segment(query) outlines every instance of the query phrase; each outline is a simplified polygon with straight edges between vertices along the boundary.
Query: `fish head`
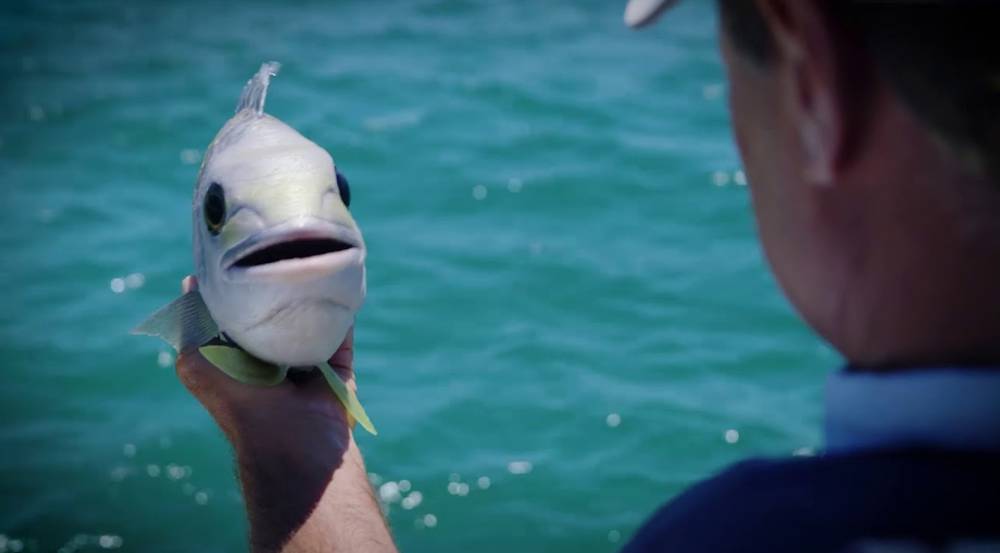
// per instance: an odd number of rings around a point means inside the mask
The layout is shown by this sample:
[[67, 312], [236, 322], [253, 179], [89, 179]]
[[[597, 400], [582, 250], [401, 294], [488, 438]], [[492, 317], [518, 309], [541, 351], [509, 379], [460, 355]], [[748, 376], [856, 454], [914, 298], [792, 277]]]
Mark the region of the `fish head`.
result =
[[196, 271], [203, 300], [223, 333], [257, 358], [284, 366], [316, 365], [329, 359], [342, 342], [365, 296], [365, 246], [361, 232], [349, 211], [349, 187], [328, 152], [279, 120], [256, 109], [244, 108], [225, 124], [207, 150], [196, 185], [192, 213]]

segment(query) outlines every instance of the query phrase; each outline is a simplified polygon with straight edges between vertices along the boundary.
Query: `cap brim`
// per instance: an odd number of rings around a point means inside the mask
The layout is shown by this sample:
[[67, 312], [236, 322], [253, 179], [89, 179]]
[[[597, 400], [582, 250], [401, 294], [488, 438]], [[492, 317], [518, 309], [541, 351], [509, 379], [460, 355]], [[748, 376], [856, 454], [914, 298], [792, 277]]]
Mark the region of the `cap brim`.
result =
[[630, 28], [640, 28], [653, 22], [667, 9], [677, 2], [677, 0], [628, 0], [624, 14], [624, 21]]

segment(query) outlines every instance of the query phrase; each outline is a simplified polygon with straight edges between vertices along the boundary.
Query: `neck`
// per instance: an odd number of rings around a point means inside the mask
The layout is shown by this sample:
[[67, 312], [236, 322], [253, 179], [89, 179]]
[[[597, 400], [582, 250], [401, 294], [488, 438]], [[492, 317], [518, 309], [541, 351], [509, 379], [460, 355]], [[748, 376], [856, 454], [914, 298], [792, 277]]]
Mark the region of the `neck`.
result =
[[887, 371], [920, 366], [1000, 366], [1000, 224], [996, 215], [1000, 210], [1000, 190], [989, 179], [971, 174], [951, 154], [919, 128], [906, 112], [899, 115], [904, 121], [889, 122], [889, 133], [859, 170], [856, 178], [843, 187], [842, 209], [851, 214], [851, 243], [842, 246], [845, 252], [839, 291], [838, 314], [830, 339], [858, 369]]

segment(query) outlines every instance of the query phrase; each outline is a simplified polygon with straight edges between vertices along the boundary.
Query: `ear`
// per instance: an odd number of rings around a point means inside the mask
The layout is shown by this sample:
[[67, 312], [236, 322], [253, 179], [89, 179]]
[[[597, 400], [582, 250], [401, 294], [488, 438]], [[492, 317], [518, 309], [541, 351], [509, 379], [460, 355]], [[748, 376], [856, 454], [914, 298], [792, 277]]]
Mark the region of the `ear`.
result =
[[757, 0], [758, 7], [771, 32], [776, 47], [775, 60], [783, 73], [782, 77], [787, 87], [783, 101], [788, 102], [793, 124], [797, 127], [803, 159], [803, 177], [808, 182], [820, 185], [831, 185], [836, 181], [846, 157], [846, 124], [847, 100], [843, 94], [845, 73], [841, 67], [836, 33], [826, 9], [815, 0]]

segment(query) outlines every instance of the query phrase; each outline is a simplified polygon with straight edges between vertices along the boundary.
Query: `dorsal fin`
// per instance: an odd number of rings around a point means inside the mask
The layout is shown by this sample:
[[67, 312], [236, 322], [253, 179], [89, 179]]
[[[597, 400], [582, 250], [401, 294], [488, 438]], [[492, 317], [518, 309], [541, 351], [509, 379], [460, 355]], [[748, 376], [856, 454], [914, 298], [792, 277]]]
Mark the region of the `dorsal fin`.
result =
[[264, 106], [271, 76], [272, 77], [277, 75], [281, 65], [279, 62], [272, 61], [263, 63], [257, 73], [248, 81], [243, 90], [238, 104], [236, 108], [236, 114], [246, 109], [252, 110], [258, 116], [263, 114]]

